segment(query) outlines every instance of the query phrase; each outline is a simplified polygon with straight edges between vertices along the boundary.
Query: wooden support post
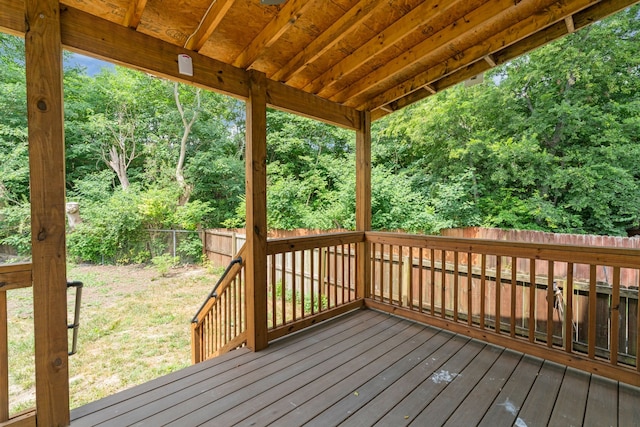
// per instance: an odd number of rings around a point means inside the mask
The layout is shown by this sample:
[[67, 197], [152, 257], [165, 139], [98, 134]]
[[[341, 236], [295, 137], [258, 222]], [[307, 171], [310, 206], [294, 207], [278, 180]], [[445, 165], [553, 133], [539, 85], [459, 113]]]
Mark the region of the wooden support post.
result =
[[247, 251], [246, 276], [247, 330], [247, 346], [255, 351], [266, 348], [268, 343], [267, 332], [267, 261], [266, 250], [267, 246], [266, 213], [266, 79], [264, 74], [256, 71], [250, 71], [250, 93], [247, 101], [246, 136], [246, 244]]
[[[356, 132], [356, 230], [365, 232], [371, 230], [371, 114], [369, 111], [361, 112], [360, 128]], [[356, 293], [356, 298], [368, 298], [370, 295], [371, 281], [371, 262], [370, 243], [365, 241], [357, 244]]]
[[60, 5], [58, 0], [26, 0], [26, 30], [25, 41], [30, 179], [32, 249], [32, 270], [34, 301], [35, 354], [37, 424], [43, 426], [60, 426], [69, 424], [69, 394], [66, 290], [65, 205], [65, 166], [62, 67], [62, 52], [60, 26]]

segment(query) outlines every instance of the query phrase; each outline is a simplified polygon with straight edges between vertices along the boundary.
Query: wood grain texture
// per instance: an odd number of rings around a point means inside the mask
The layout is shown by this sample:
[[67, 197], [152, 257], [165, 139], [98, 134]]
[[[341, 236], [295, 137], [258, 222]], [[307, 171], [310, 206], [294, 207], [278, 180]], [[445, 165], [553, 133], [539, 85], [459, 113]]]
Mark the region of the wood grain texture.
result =
[[65, 157], [62, 81], [62, 50], [60, 28], [59, 2], [52, 0], [27, 0], [25, 4], [28, 30], [25, 36], [30, 181], [32, 268], [34, 295], [34, 316], [37, 425], [62, 426], [69, 424], [69, 393], [68, 370], [66, 260]]
[[247, 335], [247, 346], [255, 351], [261, 350], [267, 346], [267, 244], [266, 189], [267, 182], [266, 169], [266, 81], [265, 75], [253, 70], [250, 74], [250, 95], [247, 101], [246, 128], [247, 129], [245, 162], [246, 166], [246, 230], [246, 251], [247, 255], [246, 270]]

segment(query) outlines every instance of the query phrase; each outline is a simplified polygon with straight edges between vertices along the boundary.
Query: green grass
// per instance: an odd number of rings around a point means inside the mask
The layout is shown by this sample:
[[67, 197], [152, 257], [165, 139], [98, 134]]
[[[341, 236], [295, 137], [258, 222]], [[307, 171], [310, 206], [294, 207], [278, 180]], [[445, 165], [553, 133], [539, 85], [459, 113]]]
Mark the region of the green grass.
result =
[[[214, 284], [217, 278], [206, 269], [172, 269], [162, 275], [155, 269], [136, 266], [69, 266], [68, 279], [84, 281], [77, 355], [69, 357], [70, 405], [74, 408], [190, 365], [190, 320]], [[21, 289], [8, 292], [9, 318], [9, 359], [11, 412], [15, 413], [35, 406], [32, 289]], [[72, 319], [75, 293], [71, 290], [68, 302], [68, 318]]]

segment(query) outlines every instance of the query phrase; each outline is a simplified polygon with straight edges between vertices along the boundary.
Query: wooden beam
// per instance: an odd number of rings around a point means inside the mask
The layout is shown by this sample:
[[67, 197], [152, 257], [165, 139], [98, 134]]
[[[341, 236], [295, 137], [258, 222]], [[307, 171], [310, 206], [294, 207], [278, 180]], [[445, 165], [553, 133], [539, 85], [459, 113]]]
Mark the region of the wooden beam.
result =
[[[63, 45], [70, 50], [88, 55], [171, 79], [191, 84], [210, 90], [245, 99], [249, 96], [247, 72], [238, 68], [118, 25], [66, 6], [61, 15]], [[352, 129], [358, 126], [358, 112], [354, 109], [340, 105], [275, 81], [267, 80], [269, 95], [269, 105], [282, 110], [289, 111], [329, 123]], [[192, 57], [194, 72], [192, 77], [178, 74], [177, 56], [182, 53], [186, 53]]]
[[296, 55], [282, 68], [269, 77], [274, 80], [281, 81], [288, 81], [342, 40], [348, 35], [352, 34], [378, 7], [386, 3], [381, 0], [361, 0], [348, 11], [344, 14], [327, 29]]
[[246, 266], [247, 346], [254, 351], [258, 351], [268, 346], [267, 327], [267, 262], [266, 169], [266, 79], [264, 74], [251, 70], [250, 75], [250, 95], [247, 101], [246, 134], [246, 246], [247, 256]]
[[43, 426], [67, 426], [70, 420], [69, 402], [66, 263], [65, 157], [63, 102], [62, 53], [59, 1], [55, 0], [25, 0], [27, 32], [25, 36], [27, 101], [30, 181], [32, 266], [34, 309], [36, 392], [36, 424]]
[[147, 0], [129, 0], [129, 6], [126, 13], [123, 23], [125, 26], [133, 29], [137, 28], [141, 20], [142, 15], [147, 3]]
[[[526, 39], [531, 34], [541, 30], [558, 21], [562, 21], [567, 14], [576, 12], [583, 9], [593, 2], [593, 0], [577, 0], [567, 4], [560, 4], [547, 8], [544, 12], [544, 19], [535, 14], [528, 16], [514, 25], [488, 37], [480, 43], [476, 44], [448, 59], [445, 58], [452, 55], [448, 46], [442, 46], [420, 60], [420, 64], [427, 70], [403, 82], [362, 103], [358, 108], [376, 109], [383, 105], [405, 96], [428, 84], [433, 83], [449, 75], [453, 74], [481, 58], [494, 66], [500, 64], [498, 51]], [[364, 100], [365, 96], [361, 96], [347, 102], [348, 105]]]
[[378, 93], [398, 81], [402, 81], [401, 76], [411, 74], [417, 69], [422, 69], [426, 63], [439, 63], [456, 56], [460, 57], [459, 53], [464, 51], [526, 18], [552, 5], [556, 0], [523, 0], [515, 5], [513, 0], [496, 0], [485, 4], [447, 27], [439, 33], [433, 35], [415, 46], [407, 53], [398, 57], [386, 65], [375, 70], [357, 82], [352, 82], [340, 92], [329, 98], [339, 103], [350, 100], [349, 105], [356, 105], [363, 102], [373, 94]]
[[275, 16], [263, 29], [235, 60], [233, 65], [243, 69], [249, 67], [258, 57], [261, 52], [275, 43], [289, 28], [293, 26], [304, 13], [316, 0], [288, 0]]
[[[371, 117], [370, 112], [366, 111], [361, 113], [362, 116], [360, 129], [356, 131], [356, 227], [357, 231], [371, 231]], [[371, 261], [370, 244], [365, 241], [357, 244], [356, 267], [357, 288], [356, 293], [357, 298], [368, 298], [371, 285]]]
[[185, 48], [195, 51], [199, 51], [217, 28], [224, 17], [235, 2], [235, 0], [211, 0], [212, 2], [210, 6], [195, 32], [188, 38], [185, 44]]
[[[85, 54], [167, 78], [180, 81], [245, 99], [248, 97], [248, 80], [245, 72], [222, 62], [217, 61], [133, 30], [107, 21], [70, 7], [66, 7], [61, 11], [62, 39], [63, 45], [70, 50]], [[193, 76], [180, 75], [177, 63], [178, 54], [189, 53], [193, 62]]]
[[322, 75], [304, 87], [304, 90], [313, 93], [317, 93], [323, 96], [331, 96], [343, 89], [348, 83], [339, 84], [339, 80], [376, 56], [381, 54], [414, 32], [423, 28], [433, 34], [441, 30], [484, 2], [483, 0], [464, 1], [448, 0], [444, 1], [436, 0], [427, 0], [402, 17], [383, 31], [336, 64]]

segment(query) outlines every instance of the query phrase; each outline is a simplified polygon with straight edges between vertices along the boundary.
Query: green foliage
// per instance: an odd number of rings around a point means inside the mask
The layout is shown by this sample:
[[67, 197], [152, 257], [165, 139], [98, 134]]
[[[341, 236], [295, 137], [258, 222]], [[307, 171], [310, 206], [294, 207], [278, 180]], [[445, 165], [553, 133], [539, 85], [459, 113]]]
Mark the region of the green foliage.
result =
[[180, 261], [180, 257], [174, 257], [168, 254], [164, 254], [152, 258], [151, 261], [158, 271], [162, 277], [166, 277], [170, 269], [176, 267]]

